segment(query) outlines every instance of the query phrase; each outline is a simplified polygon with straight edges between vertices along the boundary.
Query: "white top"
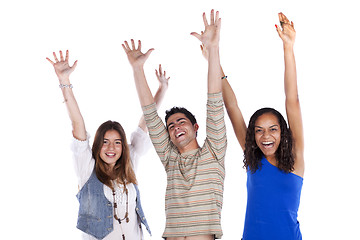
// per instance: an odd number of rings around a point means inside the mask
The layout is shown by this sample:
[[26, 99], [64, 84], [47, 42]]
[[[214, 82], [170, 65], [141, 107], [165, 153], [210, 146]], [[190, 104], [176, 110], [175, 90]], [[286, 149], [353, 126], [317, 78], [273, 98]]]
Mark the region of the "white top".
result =
[[[102, 240], [120, 240], [123, 233], [126, 238], [132, 240], [143, 239], [142, 231], [139, 227], [140, 222], [139, 221], [135, 210], [136, 206], [136, 191], [133, 184], [127, 184], [128, 192], [129, 196], [128, 197], [129, 222], [122, 221], [121, 226], [117, 220], [113, 219], [113, 231]], [[78, 179], [79, 189], [81, 189], [90, 177], [93, 171], [95, 164], [95, 159], [92, 158], [92, 151], [89, 142], [90, 135], [88, 133], [86, 141], [80, 141], [74, 138], [73, 139], [71, 147], [73, 154], [75, 169]], [[136, 172], [139, 157], [145, 154], [149, 148], [151, 143], [149, 137], [139, 126], [131, 135], [129, 147], [131, 160], [132, 162], [134, 171]], [[126, 210], [126, 195], [123, 191], [123, 185], [116, 185], [115, 187], [117, 207], [117, 215], [120, 219], [124, 218]], [[113, 204], [113, 198], [112, 191], [108, 186], [104, 185], [104, 193], [107, 199]], [[83, 232], [82, 237], [83, 240], [97, 240], [92, 236]]]

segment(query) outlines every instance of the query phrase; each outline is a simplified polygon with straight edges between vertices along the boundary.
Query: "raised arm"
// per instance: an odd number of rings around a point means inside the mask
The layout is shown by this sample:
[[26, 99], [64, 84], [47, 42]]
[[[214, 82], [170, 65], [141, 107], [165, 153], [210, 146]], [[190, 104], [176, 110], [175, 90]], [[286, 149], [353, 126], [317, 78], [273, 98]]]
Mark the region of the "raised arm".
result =
[[[163, 99], [168, 88], [168, 81], [170, 78], [171, 77], [166, 77], [166, 71], [162, 71], [162, 67], [160, 63], [159, 65], [159, 70], [155, 69], [155, 73], [157, 78], [159, 82], [159, 87], [154, 97], [154, 100], [157, 106], [157, 109], [161, 104]], [[143, 131], [147, 132], [148, 131], [146, 125], [144, 117], [142, 116], [139, 122], [139, 127], [144, 130]]]
[[148, 85], [143, 68], [144, 64], [151, 53], [155, 49], [149, 49], [145, 54], [141, 52], [141, 40], [138, 41], [138, 48], [135, 47], [134, 39], [131, 39], [131, 43], [132, 47], [131, 48], [126, 40], [122, 46], [124, 50], [127, 55], [129, 62], [133, 69], [135, 83], [139, 98], [141, 106], [146, 106], [151, 104], [155, 101]]
[[210, 17], [210, 24], [208, 23], [205, 12], [203, 15], [203, 19], [205, 27], [205, 31], [200, 34], [193, 32], [191, 34], [201, 41], [203, 45], [207, 48], [208, 54], [208, 93], [217, 93], [222, 91], [221, 80], [220, 60], [219, 51], [220, 30], [221, 26], [221, 17], [220, 19], [218, 10], [214, 16], [214, 10], [211, 10]]
[[297, 83], [297, 79], [295, 58], [293, 48], [296, 34], [293, 22], [290, 22], [287, 18], [283, 13], [278, 13], [279, 19], [282, 29], [277, 26], [276, 27], [278, 33], [283, 42], [284, 54], [285, 69], [284, 78], [284, 85], [286, 100], [286, 109], [289, 126], [291, 130], [294, 139], [293, 152], [295, 157], [294, 172], [298, 175], [303, 176], [304, 172], [304, 139], [303, 128], [300, 105], [298, 94]]
[[86, 133], [85, 124], [79, 108], [72, 90], [72, 86], [70, 82], [69, 76], [75, 69], [77, 65], [77, 60], [71, 67], [68, 62], [69, 58], [69, 52], [67, 49], [66, 54], [65, 59], [64, 59], [62, 51], [59, 51], [60, 61], [58, 59], [54, 51], [52, 56], [54, 56], [55, 62], [47, 58], [46, 58], [53, 66], [56, 74], [59, 80], [60, 85], [64, 99], [64, 101], [67, 107], [69, 116], [72, 124], [73, 130], [72, 130], [74, 138], [81, 140], [86, 140]]
[[[237, 102], [237, 100], [234, 92], [232, 88], [227, 79], [227, 77], [224, 72], [221, 66], [220, 67], [221, 74], [223, 80], [222, 81], [222, 93], [224, 102], [226, 109], [234, 130], [235, 134], [240, 145], [243, 150], [245, 149], [245, 141], [247, 128], [242, 114]], [[206, 60], [208, 60], [208, 53], [206, 47], [202, 45], [200, 45], [202, 52], [203, 55]]]

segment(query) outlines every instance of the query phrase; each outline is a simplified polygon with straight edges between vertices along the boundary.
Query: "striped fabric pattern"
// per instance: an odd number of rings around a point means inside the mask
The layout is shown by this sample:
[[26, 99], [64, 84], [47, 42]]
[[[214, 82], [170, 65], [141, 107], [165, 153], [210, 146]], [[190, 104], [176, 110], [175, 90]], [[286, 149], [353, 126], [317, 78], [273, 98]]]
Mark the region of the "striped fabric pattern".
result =
[[157, 153], [163, 164], [167, 174], [167, 186], [165, 199], [166, 217], [166, 226], [163, 237], [172, 237], [191, 236], [208, 234], [215, 235], [215, 238], [221, 238], [222, 234], [221, 223], [221, 212], [223, 200], [224, 179], [225, 175], [224, 161], [227, 144], [222, 95], [220, 92], [213, 94], [208, 94], [207, 113], [206, 139], [202, 147], [182, 154], [180, 154], [175, 146], [171, 142], [165, 126], [159, 117], [157, 113], [155, 104], [143, 107], [144, 116], [148, 127], [150, 136]]

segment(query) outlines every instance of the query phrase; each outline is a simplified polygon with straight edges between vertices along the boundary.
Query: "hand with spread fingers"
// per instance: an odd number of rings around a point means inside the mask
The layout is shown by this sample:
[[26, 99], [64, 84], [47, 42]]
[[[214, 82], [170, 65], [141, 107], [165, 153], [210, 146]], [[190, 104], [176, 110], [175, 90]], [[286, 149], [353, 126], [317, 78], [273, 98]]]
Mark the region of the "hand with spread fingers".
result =
[[146, 53], [142, 53], [141, 50], [141, 42], [142, 41], [138, 40], [138, 48], [135, 47], [135, 43], [133, 39], [131, 39], [131, 49], [127, 41], [124, 41], [124, 45], [123, 43], [122, 46], [124, 50], [127, 55], [129, 61], [132, 67], [142, 67], [154, 49], [153, 48], [149, 49]]
[[205, 30], [199, 34], [195, 32], [190, 33], [201, 41], [203, 45], [207, 48], [213, 47], [214, 46], [218, 47], [219, 42], [220, 38], [221, 18], [219, 18], [219, 14], [218, 10], [214, 15], [214, 11], [212, 8], [210, 15], [210, 24], [208, 23], [205, 12], [204, 14], [203, 12], [203, 19], [205, 27]]
[[296, 33], [295, 29], [294, 28], [294, 24], [291, 20], [291, 23], [286, 16], [281, 12], [277, 14], [278, 15], [280, 23], [281, 29], [276, 25], [275, 25], [280, 38], [281, 38], [284, 44], [284, 45], [288, 45], [293, 46], [295, 41]]
[[74, 71], [77, 65], [77, 59], [71, 67], [68, 62], [69, 58], [69, 52], [67, 49], [66, 54], [65, 59], [64, 59], [62, 51], [61, 50], [59, 51], [60, 57], [60, 61], [59, 61], [55, 52], [53, 52], [53, 57], [54, 55], [55, 62], [54, 62], [48, 58], [46, 58], [53, 66], [58, 77], [60, 82], [63, 83], [68, 83], [70, 74]]
[[155, 69], [155, 73], [159, 82], [160, 86], [158, 87], [166, 88], [167, 90], [168, 85], [168, 81], [170, 78], [171, 77], [166, 77], [166, 71], [162, 71], [162, 67], [160, 63], [159, 65], [159, 70]]

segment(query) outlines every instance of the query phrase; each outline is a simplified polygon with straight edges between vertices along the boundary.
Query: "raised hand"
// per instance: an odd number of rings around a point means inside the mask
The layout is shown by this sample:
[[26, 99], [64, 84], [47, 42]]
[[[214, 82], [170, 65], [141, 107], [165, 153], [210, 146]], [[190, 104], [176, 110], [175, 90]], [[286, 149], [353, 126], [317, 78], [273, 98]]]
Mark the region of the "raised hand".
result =
[[54, 55], [55, 62], [54, 62], [48, 58], [46, 58], [53, 66], [58, 77], [60, 82], [63, 83], [68, 83], [70, 74], [74, 71], [77, 65], [77, 59], [71, 67], [68, 62], [69, 58], [69, 52], [67, 49], [66, 54], [65, 59], [64, 59], [62, 51], [59, 51], [60, 57], [60, 62], [58, 59], [55, 52], [53, 52], [53, 57]]
[[281, 38], [285, 46], [286, 45], [293, 46], [295, 42], [296, 32], [294, 28], [294, 24], [291, 20], [291, 23], [286, 16], [281, 12], [277, 14], [278, 15], [280, 23], [281, 29], [276, 25], [275, 25], [280, 38]]
[[162, 87], [163, 87], [167, 89], [168, 85], [168, 81], [170, 78], [171, 77], [166, 77], [166, 71], [162, 71], [162, 67], [160, 63], [159, 65], [159, 70], [155, 69], [155, 73], [159, 82], [161, 88]]
[[123, 43], [122, 46], [124, 50], [127, 55], [129, 61], [132, 67], [142, 67], [151, 53], [154, 49], [152, 48], [148, 50], [145, 54], [141, 52], [141, 42], [142, 41], [138, 40], [138, 48], [135, 47], [135, 43], [133, 39], [131, 39], [131, 43], [132, 47], [131, 49], [127, 41], [124, 41], [124, 45]]
[[219, 13], [217, 10], [215, 16], [214, 15], [214, 11], [212, 8], [210, 15], [210, 24], [208, 23], [205, 12], [204, 14], [203, 12], [203, 19], [205, 27], [205, 31], [201, 32], [201, 34], [195, 33], [197, 32], [193, 32], [190, 34], [196, 37], [196, 38], [200, 40], [205, 47], [208, 48], [215, 46], [217, 47], [219, 43], [220, 35], [221, 22], [221, 18], [219, 18]]

